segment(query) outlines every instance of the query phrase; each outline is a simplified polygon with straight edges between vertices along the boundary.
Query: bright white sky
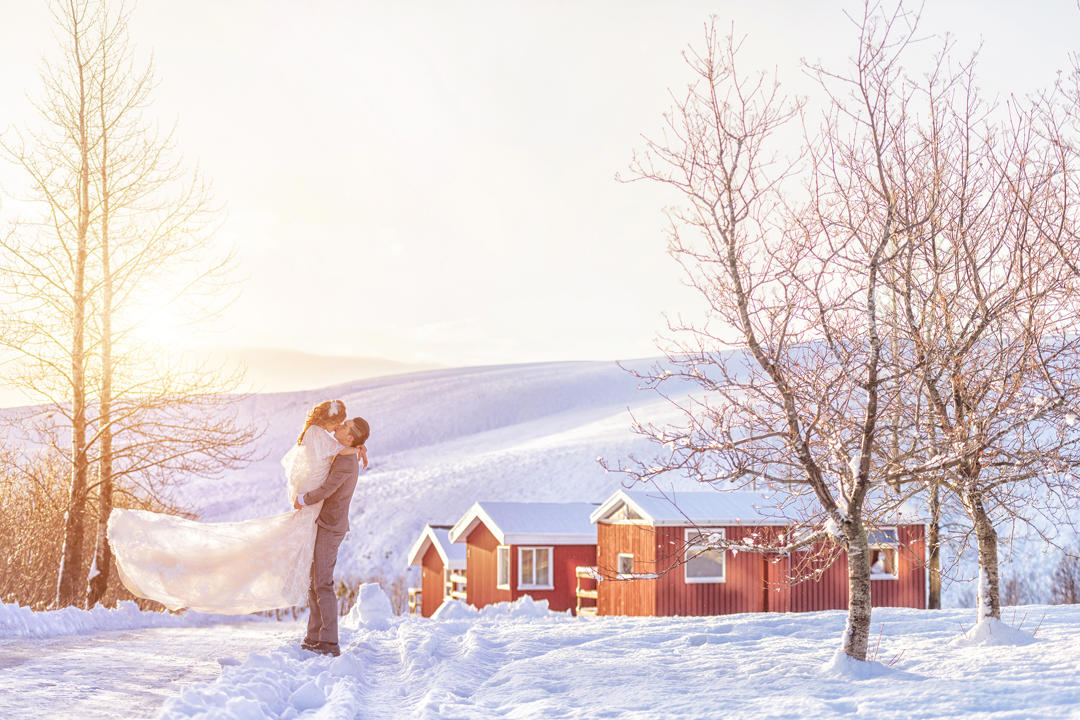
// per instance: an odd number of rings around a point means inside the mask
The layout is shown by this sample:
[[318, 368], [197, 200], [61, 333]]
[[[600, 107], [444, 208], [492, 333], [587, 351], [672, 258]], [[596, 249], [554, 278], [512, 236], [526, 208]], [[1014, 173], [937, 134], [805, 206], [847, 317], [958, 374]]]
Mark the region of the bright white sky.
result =
[[[862, 8], [852, 2], [696, 1], [485, 2], [314, 0], [140, 0], [131, 34], [139, 51], [155, 53], [159, 80], [154, 110], [166, 125], [177, 120], [179, 148], [214, 181], [215, 195], [228, 209], [218, 240], [238, 248], [244, 289], [215, 334], [191, 335], [189, 343], [294, 348], [314, 353], [360, 355], [452, 365], [563, 359], [601, 359], [653, 355], [662, 312], [697, 307], [665, 252], [663, 205], [669, 200], [657, 188], [616, 183], [644, 132], [654, 132], [668, 103], [667, 88], [682, 86], [689, 77], [679, 51], [700, 41], [704, 22], [711, 13], [749, 35], [745, 64], [777, 65], [793, 91], [808, 90], [797, 66], [798, 57], [843, 60], [854, 40], [840, 7]], [[1080, 36], [1080, 14], [1073, 0], [936, 2], [923, 13], [926, 32], [953, 31], [965, 51], [984, 41], [981, 77], [990, 92], [1027, 91], [1050, 80]], [[0, 0], [0, 129], [34, 120], [24, 95], [36, 92], [38, 60], [51, 48], [51, 20], [40, 2]]]

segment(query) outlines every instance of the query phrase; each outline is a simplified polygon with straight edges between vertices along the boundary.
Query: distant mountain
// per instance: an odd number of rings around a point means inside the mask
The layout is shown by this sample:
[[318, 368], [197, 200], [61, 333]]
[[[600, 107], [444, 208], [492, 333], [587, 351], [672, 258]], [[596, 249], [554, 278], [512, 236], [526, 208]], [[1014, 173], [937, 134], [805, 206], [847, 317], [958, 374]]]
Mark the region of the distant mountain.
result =
[[[436, 369], [442, 366], [434, 364], [410, 363], [374, 357], [320, 355], [290, 349], [245, 347], [241, 348], [220, 347], [201, 349], [185, 350], [180, 357], [182, 362], [195, 364], [209, 361], [211, 367], [220, 367], [230, 371], [240, 368], [245, 369], [243, 385], [237, 389], [243, 392], [272, 393], [323, 388], [361, 379]], [[41, 401], [4, 382], [5, 372], [14, 372], [13, 365], [0, 365], [0, 408], [17, 408]]]
[[314, 354], [289, 349], [267, 348], [216, 348], [208, 351], [211, 361], [232, 366], [240, 365], [246, 369], [245, 390], [256, 392], [277, 392], [320, 388], [366, 378], [434, 369], [440, 366], [432, 364], [407, 363], [376, 357], [334, 356]]

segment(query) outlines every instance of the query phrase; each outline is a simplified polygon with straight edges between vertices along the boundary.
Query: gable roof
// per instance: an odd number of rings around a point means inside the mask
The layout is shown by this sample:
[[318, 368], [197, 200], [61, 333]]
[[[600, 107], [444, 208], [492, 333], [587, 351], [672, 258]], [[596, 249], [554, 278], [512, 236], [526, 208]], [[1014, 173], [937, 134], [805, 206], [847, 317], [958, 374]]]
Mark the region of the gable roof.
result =
[[533, 544], [567, 545], [596, 543], [596, 528], [590, 520], [590, 513], [596, 508], [596, 504], [586, 503], [476, 502], [449, 531], [449, 541], [456, 543], [464, 543], [471, 532], [480, 524], [484, 524], [502, 545]]
[[442, 560], [445, 567], [452, 569], [464, 569], [466, 565], [466, 548], [460, 545], [456, 545], [450, 542], [448, 536], [450, 526], [435, 526], [428, 524], [414, 543], [409, 552], [409, 566], [422, 564], [423, 558], [429, 547], [434, 547]]
[[[778, 515], [776, 496], [757, 491], [740, 490], [730, 491], [695, 491], [663, 493], [656, 490], [619, 490], [591, 513], [591, 522], [627, 520], [627, 517], [611, 518], [625, 507], [632, 511], [642, 523], [658, 526], [704, 526], [715, 525], [788, 526], [792, 521]], [[922, 524], [927, 516], [909, 501], [876, 517], [870, 527], [892, 524]]]
[[643, 522], [654, 526], [727, 525], [741, 524], [763, 526], [785, 526], [791, 523], [785, 519], [766, 515], [759, 508], [767, 511], [776, 507], [774, 502], [761, 493], [750, 491], [700, 491], [672, 493], [665, 495], [657, 491], [638, 491], [619, 490], [591, 513], [590, 521], [594, 523], [606, 520], [626, 506]]

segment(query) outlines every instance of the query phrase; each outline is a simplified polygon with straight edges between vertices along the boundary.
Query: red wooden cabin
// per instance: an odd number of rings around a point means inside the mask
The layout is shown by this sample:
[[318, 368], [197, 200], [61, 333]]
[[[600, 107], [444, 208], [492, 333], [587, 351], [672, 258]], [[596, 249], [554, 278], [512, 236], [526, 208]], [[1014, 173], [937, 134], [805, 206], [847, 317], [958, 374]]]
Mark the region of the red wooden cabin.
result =
[[[603, 579], [598, 586], [597, 613], [604, 615], [690, 616], [769, 611], [805, 611], [847, 608], [846, 557], [842, 556], [817, 579], [792, 585], [787, 582], [793, 568], [801, 568], [810, 556], [804, 553], [785, 555], [727, 551], [706, 547], [712, 537], [760, 543], [785, 531], [787, 520], [767, 517], [772, 504], [760, 494], [751, 492], [681, 492], [670, 500], [653, 491], [618, 491], [592, 513], [591, 519], [597, 524], [597, 569]], [[925, 525], [907, 521], [871, 532], [872, 570], [871, 587], [873, 605], [926, 608]]]
[[561, 611], [576, 608], [577, 567], [596, 565], [596, 528], [589, 519], [596, 505], [587, 503], [478, 502], [473, 505], [448, 533], [449, 541], [466, 545], [466, 591], [468, 603], [478, 608], [497, 602], [512, 601], [526, 595], [536, 600], [547, 600], [550, 610]]
[[409, 566], [421, 566], [421, 588], [410, 588], [410, 614], [419, 609], [422, 617], [430, 617], [448, 597], [464, 598], [463, 586], [466, 572], [466, 555], [464, 547], [450, 542], [448, 536], [451, 525], [427, 525], [409, 551]]

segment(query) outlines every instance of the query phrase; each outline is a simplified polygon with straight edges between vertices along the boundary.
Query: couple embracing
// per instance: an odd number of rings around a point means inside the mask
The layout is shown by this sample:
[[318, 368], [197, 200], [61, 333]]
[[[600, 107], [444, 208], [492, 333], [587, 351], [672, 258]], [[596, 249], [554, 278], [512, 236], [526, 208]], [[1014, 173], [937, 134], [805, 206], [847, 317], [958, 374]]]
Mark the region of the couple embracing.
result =
[[115, 509], [109, 519], [108, 536], [122, 583], [136, 596], [158, 601], [173, 610], [184, 608], [222, 614], [242, 614], [309, 603], [310, 611], [307, 633], [301, 646], [316, 653], [334, 655], [339, 653], [337, 626], [338, 606], [333, 585], [333, 574], [339, 548], [349, 528], [349, 507], [356, 486], [361, 462], [367, 467], [366, 443], [371, 431], [363, 417], [348, 419], [343, 401], [320, 402], [309, 413], [296, 444], [283, 458], [290, 512], [238, 522], [206, 523], [149, 511]]

